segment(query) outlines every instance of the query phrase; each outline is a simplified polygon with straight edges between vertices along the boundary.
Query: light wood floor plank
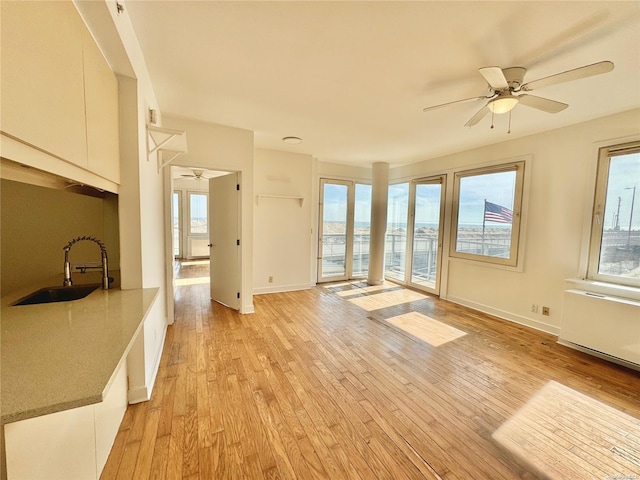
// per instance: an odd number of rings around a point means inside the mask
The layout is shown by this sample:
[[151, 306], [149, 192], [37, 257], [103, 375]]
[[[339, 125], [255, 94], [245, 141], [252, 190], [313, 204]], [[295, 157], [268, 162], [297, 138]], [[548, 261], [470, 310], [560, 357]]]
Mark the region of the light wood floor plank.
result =
[[[558, 345], [555, 337], [391, 284], [381, 288], [366, 288], [363, 282], [343, 282], [302, 291], [254, 296], [256, 314], [242, 315], [210, 300], [208, 283], [177, 287], [175, 324], [169, 327], [151, 401], [129, 406], [101, 478], [106, 479], [344, 479], [511, 480], [604, 478], [617, 475], [637, 475], [640, 470], [640, 373]], [[178, 273], [185, 278], [209, 275], [206, 265], [183, 266]], [[467, 334], [456, 338], [440, 336], [457, 330]]]

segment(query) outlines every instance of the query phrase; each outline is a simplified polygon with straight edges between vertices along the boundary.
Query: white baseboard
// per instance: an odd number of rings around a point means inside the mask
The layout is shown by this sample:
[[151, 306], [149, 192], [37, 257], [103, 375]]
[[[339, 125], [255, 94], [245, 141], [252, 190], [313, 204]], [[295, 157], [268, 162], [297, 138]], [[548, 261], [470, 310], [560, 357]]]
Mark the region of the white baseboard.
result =
[[254, 305], [252, 304], [248, 304], [250, 305], [242, 305], [240, 311], [241, 314], [250, 314], [255, 313]]
[[560, 332], [559, 327], [552, 325], [533, 319], [498, 309], [482, 304], [465, 299], [453, 296], [448, 296], [445, 300], [458, 304], [498, 317], [502, 319], [506, 320], [554, 335], [558, 336]]
[[253, 293], [255, 295], [274, 293], [279, 293], [292, 291], [305, 290], [312, 288], [313, 284], [296, 284], [294, 285], [281, 285], [268, 287], [264, 287], [254, 288]]
[[150, 399], [157, 376], [163, 352], [166, 335], [168, 324], [165, 318], [165, 326], [163, 330], [162, 338], [159, 349], [156, 355], [152, 369], [146, 380], [146, 385], [129, 386], [128, 395], [127, 395], [129, 404], [141, 403]]
[[132, 404], [144, 402], [149, 400], [151, 396], [149, 391], [146, 386], [142, 385], [137, 387], [130, 388], [127, 395], [128, 403]]

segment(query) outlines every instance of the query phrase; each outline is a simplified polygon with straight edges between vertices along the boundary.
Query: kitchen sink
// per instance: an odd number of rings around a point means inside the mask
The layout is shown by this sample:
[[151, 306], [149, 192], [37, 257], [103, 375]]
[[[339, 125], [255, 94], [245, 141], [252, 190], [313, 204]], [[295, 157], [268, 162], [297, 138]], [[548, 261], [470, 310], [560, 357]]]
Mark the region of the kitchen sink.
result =
[[92, 284], [90, 285], [64, 286], [46, 287], [32, 293], [13, 304], [14, 306], [23, 305], [28, 305], [58, 302], [69, 301], [81, 299], [87, 296], [92, 292], [100, 287], [100, 284]]

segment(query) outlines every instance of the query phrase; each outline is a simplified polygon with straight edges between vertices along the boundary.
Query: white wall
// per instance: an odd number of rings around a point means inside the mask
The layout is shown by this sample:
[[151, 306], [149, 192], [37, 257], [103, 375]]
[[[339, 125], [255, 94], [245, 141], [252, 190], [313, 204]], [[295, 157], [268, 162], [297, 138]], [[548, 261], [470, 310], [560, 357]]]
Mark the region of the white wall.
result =
[[372, 178], [372, 170], [371, 166], [367, 167], [340, 164], [328, 162], [318, 162], [318, 178], [326, 178], [348, 180], [358, 181], [366, 183], [370, 183]]
[[[447, 270], [442, 294], [443, 298], [557, 334], [562, 316], [564, 280], [586, 273], [582, 267], [581, 254], [588, 231], [593, 199], [597, 149], [603, 143], [614, 144], [633, 135], [640, 135], [640, 110], [635, 110], [565, 128], [392, 169], [390, 181], [448, 172], [450, 178], [455, 170], [498, 160], [529, 156], [530, 160], [527, 165], [528, 187], [525, 192], [528, 202], [528, 208], [523, 219], [525, 229], [524, 240], [525, 244], [522, 271], [491, 266], [478, 262], [449, 258], [445, 254], [443, 272]], [[532, 304], [550, 307], [550, 317], [530, 312]]]
[[159, 294], [144, 322], [142, 346], [136, 346], [130, 355], [129, 385], [130, 391], [137, 392], [133, 401], [146, 400], [150, 397], [160, 360], [167, 324], [167, 298], [165, 278], [165, 241], [163, 176], [157, 171], [155, 155], [147, 156], [147, 134], [146, 127], [149, 108], [158, 109], [154, 91], [133, 27], [126, 11], [118, 15], [115, 0], [106, 0], [102, 2], [78, 2], [78, 7], [93, 35], [118, 77], [119, 82], [120, 114], [121, 182], [119, 207], [121, 250], [121, 266], [122, 288], [144, 288], [159, 287]]
[[[242, 279], [240, 291], [241, 295], [241, 313], [250, 313], [254, 311], [253, 302], [253, 176], [253, 132], [245, 130], [168, 115], [163, 115], [163, 127], [187, 131], [188, 153], [181, 155], [174, 160], [171, 164], [188, 167], [201, 167], [207, 169], [234, 172], [240, 172], [241, 182], [241, 220], [240, 224], [241, 232], [241, 269]], [[172, 253], [170, 247], [166, 251], [166, 258], [172, 258]], [[167, 191], [167, 201], [171, 192]]]
[[[264, 293], [296, 290], [308, 288], [313, 284], [311, 258], [316, 257], [313, 249], [316, 226], [312, 224], [313, 210], [317, 208], [317, 200], [314, 201], [314, 179], [313, 172], [315, 161], [311, 156], [272, 150], [256, 149], [254, 155], [254, 263], [253, 267], [254, 293]], [[273, 195], [277, 197], [258, 197], [261, 195]]]

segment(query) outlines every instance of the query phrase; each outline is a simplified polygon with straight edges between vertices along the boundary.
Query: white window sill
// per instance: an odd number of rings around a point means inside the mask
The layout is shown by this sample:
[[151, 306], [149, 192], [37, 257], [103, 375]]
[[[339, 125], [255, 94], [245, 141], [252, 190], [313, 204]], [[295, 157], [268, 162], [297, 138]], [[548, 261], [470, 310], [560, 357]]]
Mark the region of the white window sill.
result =
[[565, 279], [566, 285], [566, 290], [573, 289], [581, 290], [592, 293], [603, 295], [608, 295], [631, 300], [640, 301], [640, 288], [598, 281], [581, 279]]

